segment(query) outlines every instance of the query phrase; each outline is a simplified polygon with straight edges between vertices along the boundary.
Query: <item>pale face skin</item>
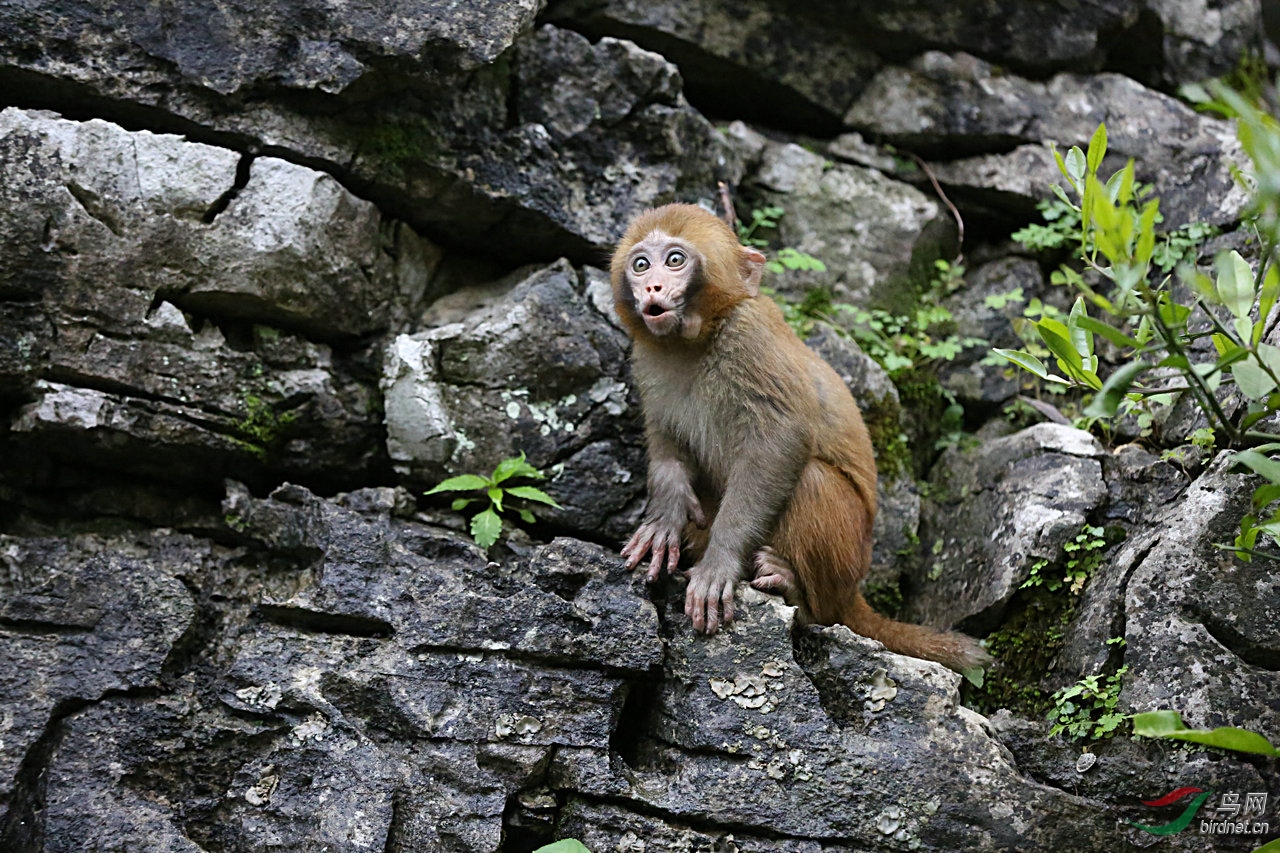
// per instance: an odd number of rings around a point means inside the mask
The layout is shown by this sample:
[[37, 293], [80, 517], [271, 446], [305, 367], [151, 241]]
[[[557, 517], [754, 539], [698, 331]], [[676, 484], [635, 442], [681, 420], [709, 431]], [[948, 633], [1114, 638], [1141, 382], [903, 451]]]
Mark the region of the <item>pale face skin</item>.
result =
[[685, 309], [696, 288], [702, 285], [699, 276], [700, 259], [696, 250], [685, 241], [660, 231], [654, 231], [633, 246], [626, 259], [626, 275], [638, 313], [650, 333], [656, 337], [666, 337], [674, 334], [691, 339], [697, 337], [701, 327], [701, 318]]

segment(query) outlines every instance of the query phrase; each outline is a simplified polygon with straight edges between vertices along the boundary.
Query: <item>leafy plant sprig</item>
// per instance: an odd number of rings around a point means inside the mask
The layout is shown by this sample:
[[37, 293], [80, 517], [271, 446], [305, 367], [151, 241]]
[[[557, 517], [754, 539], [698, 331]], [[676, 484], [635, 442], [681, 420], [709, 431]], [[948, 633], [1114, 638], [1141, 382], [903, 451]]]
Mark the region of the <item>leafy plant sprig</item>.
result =
[[543, 480], [546, 475], [527, 462], [523, 451], [520, 456], [503, 459], [488, 477], [471, 474], [464, 474], [446, 479], [425, 493], [429, 495], [447, 492], [483, 491], [483, 497], [459, 497], [452, 502], [451, 507], [456, 513], [479, 501], [487, 501], [488, 506], [472, 517], [470, 527], [471, 535], [478, 545], [487, 549], [495, 543], [502, 529], [504, 509], [511, 509], [526, 523], [534, 523], [535, 517], [528, 508], [504, 506], [504, 500], [509, 497], [532, 501], [560, 509], [560, 505], [549, 495], [536, 487], [525, 485], [508, 485], [509, 480], [520, 478]]
[[1128, 666], [1121, 666], [1113, 675], [1088, 675], [1076, 683], [1056, 692], [1053, 696], [1054, 706], [1049, 715], [1049, 720], [1054, 722], [1049, 735], [1065, 734], [1072, 739], [1091, 738], [1095, 740], [1112, 737], [1127, 716], [1116, 711], [1124, 675], [1127, 671]]
[[[759, 229], [776, 230], [780, 219], [785, 215], [785, 209], [778, 206], [768, 206], [751, 210], [751, 223], [737, 222], [738, 237], [742, 245], [758, 248], [767, 248], [770, 242], [755, 234]], [[778, 274], [791, 270], [824, 272], [827, 268], [823, 261], [789, 246], [780, 248], [772, 259], [767, 261], [765, 267], [768, 272]]]
[[[1053, 277], [1080, 293], [1067, 319], [1043, 317], [1032, 328], [1056, 362], [1057, 375], [1032, 352], [996, 349], [992, 352], [1045, 380], [1092, 395], [1084, 415], [1098, 421], [1172, 402], [1176, 393], [1189, 394], [1207, 418], [1214, 437], [1228, 448], [1254, 448], [1234, 455], [1234, 465], [1252, 470], [1268, 481], [1254, 492], [1254, 512], [1245, 517], [1233, 546], [1222, 546], [1249, 560], [1261, 532], [1274, 541], [1280, 537], [1280, 463], [1269, 457], [1280, 450], [1280, 435], [1259, 431], [1258, 424], [1280, 411], [1280, 348], [1262, 341], [1270, 318], [1280, 298], [1280, 270], [1275, 261], [1280, 238], [1280, 122], [1220, 84], [1210, 84], [1216, 103], [1237, 118], [1238, 137], [1254, 168], [1250, 176], [1241, 176], [1255, 190], [1250, 219], [1262, 251], [1256, 271], [1236, 250], [1218, 253], [1212, 277], [1184, 262], [1177, 273], [1195, 295], [1184, 301], [1172, 289], [1168, 265], [1176, 258], [1194, 257], [1193, 238], [1208, 234], [1207, 226], [1190, 229], [1177, 245], [1166, 239], [1164, 255], [1157, 255], [1158, 198], [1145, 198], [1135, 183], [1133, 160], [1103, 183], [1098, 173], [1107, 149], [1106, 124], [1097, 127], [1086, 152], [1074, 146], [1065, 157], [1053, 152], [1068, 187], [1052, 186], [1063, 222], [1078, 218], [1079, 232], [1073, 240], [1084, 273], [1065, 264]], [[1094, 335], [1107, 339], [1119, 354], [1119, 366], [1104, 379], [1100, 374]], [[1192, 361], [1192, 346], [1205, 337], [1213, 343], [1216, 360]], [[1229, 414], [1219, 390], [1230, 386], [1243, 405]], [[1178, 377], [1172, 381], [1144, 382], [1144, 377], [1163, 373]], [[1101, 311], [1101, 319], [1089, 316], [1086, 303]]]

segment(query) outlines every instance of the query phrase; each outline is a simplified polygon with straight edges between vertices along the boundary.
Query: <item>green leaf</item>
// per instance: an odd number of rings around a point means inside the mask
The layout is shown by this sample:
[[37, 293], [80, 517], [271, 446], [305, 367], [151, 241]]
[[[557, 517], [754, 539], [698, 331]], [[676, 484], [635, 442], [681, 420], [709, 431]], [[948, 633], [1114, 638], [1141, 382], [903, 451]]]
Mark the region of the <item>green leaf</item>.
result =
[[1252, 853], [1280, 853], [1280, 839], [1276, 839], [1252, 851]]
[[1082, 314], [1076, 321], [1079, 327], [1093, 333], [1100, 335], [1117, 346], [1139, 349], [1142, 345], [1139, 341], [1111, 325], [1100, 320], [1090, 317], [1086, 314]]
[[992, 352], [1010, 362], [1044, 379], [1048, 378], [1048, 371], [1044, 364], [1036, 357], [1026, 352], [997, 348], [993, 348]]
[[1243, 450], [1235, 453], [1230, 459], [1231, 466], [1243, 465], [1272, 483], [1280, 483], [1280, 461], [1272, 459], [1256, 451], [1250, 450]]
[[472, 474], [465, 474], [446, 479], [425, 493], [429, 495], [442, 492], [455, 491], [465, 491], [483, 489], [487, 488], [489, 483], [486, 479]]
[[1260, 321], [1254, 331], [1254, 342], [1256, 345], [1260, 337], [1278, 297], [1280, 297], [1280, 269], [1274, 261], [1268, 266], [1260, 292], [1260, 311], [1259, 315]]
[[458, 498], [453, 501], [451, 505], [451, 509], [456, 512], [460, 511], [475, 501], [475, 498]]
[[1272, 503], [1280, 499], [1280, 483], [1269, 483], [1257, 488], [1252, 497], [1252, 505], [1256, 510], [1260, 510]]
[[532, 524], [536, 522], [536, 518], [530, 510], [522, 508], [517, 508], [516, 511], [520, 518], [527, 524]]
[[513, 496], [546, 504], [559, 509], [560, 505], [550, 496], [541, 490], [530, 486], [515, 486], [507, 489], [507, 493]]
[[[1067, 179], [1074, 189], [1078, 191], [1079, 185], [1072, 176], [1068, 167], [1061, 153], [1057, 150], [1056, 146], [1050, 145], [1056, 163], [1063, 177]], [[1067, 205], [1074, 206], [1064, 192], [1055, 184], [1050, 187], [1056, 190], [1055, 194], [1059, 196]]]
[[487, 493], [489, 498], [498, 513], [503, 511], [502, 503], [504, 495], [504, 491], [502, 488], [495, 487], [487, 489]]
[[534, 851], [534, 853], [591, 853], [591, 851], [580, 842], [575, 839], [564, 839], [542, 847]]
[[1107, 130], [1104, 122], [1099, 124], [1090, 141], [1088, 147], [1087, 167], [1090, 173], [1096, 174], [1101, 165], [1107, 150]]
[[1066, 362], [1078, 370], [1082, 367], [1081, 355], [1072, 343], [1070, 330], [1061, 322], [1052, 318], [1043, 318], [1036, 323], [1036, 329], [1045, 344], [1058, 359]]
[[493, 509], [489, 508], [479, 513], [472, 518], [470, 527], [472, 536], [478, 545], [487, 549], [495, 543], [502, 529], [502, 521], [500, 517]]
[[1070, 340], [1088, 369], [1094, 370], [1096, 365], [1088, 364], [1094, 353], [1093, 337], [1091, 332], [1081, 326], [1079, 322], [1080, 318], [1088, 316], [1084, 303], [1083, 297], [1078, 296], [1071, 309], [1068, 320], [1068, 329], [1070, 333]]
[[1280, 754], [1263, 736], [1255, 732], [1234, 727], [1221, 727], [1210, 730], [1187, 729], [1182, 721], [1178, 711], [1157, 711], [1132, 715], [1134, 735], [1149, 737], [1166, 737], [1234, 751], [1274, 756]]
[[1236, 362], [1231, 368], [1232, 374], [1242, 393], [1251, 399], [1257, 400], [1265, 398], [1272, 391], [1276, 388], [1276, 384], [1267, 373], [1252, 360]]
[[1128, 390], [1138, 375], [1151, 367], [1144, 362], [1130, 362], [1117, 369], [1110, 375], [1089, 406], [1085, 408], [1084, 414], [1090, 417], [1110, 418], [1115, 415]]
[[1066, 156], [1065, 169], [1067, 175], [1077, 189], [1083, 186], [1086, 169], [1086, 161], [1084, 153], [1078, 146], [1073, 146]]
[[493, 484], [499, 484], [513, 477], [527, 477], [535, 479], [543, 479], [544, 475], [537, 469], [526, 462], [526, 455], [522, 452], [519, 457], [512, 457], [504, 459], [495, 467], [492, 479]]
[[964, 670], [961, 674], [967, 680], [977, 688], [982, 688], [985, 676], [985, 671], [983, 667], [979, 666], [975, 666]]
[[[1215, 262], [1218, 274], [1216, 286], [1219, 297], [1236, 319], [1248, 319], [1254, 302], [1253, 276], [1248, 263], [1234, 250], [1224, 254], [1219, 254]], [[1241, 335], [1247, 340], [1249, 335]]]
[[1135, 251], [1135, 259], [1144, 265], [1148, 263], [1152, 257], [1155, 247], [1155, 224], [1160, 219], [1158, 198], [1154, 198], [1143, 206], [1139, 221], [1139, 237]]

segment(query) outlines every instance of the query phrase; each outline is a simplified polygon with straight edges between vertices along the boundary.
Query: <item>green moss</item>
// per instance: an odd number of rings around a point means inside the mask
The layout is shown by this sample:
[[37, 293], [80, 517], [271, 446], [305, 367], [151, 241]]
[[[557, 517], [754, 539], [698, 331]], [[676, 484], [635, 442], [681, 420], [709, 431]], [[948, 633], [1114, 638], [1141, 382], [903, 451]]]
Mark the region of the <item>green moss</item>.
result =
[[891, 618], [899, 618], [903, 604], [903, 597], [899, 583], [895, 580], [885, 580], [881, 581], [868, 581], [864, 586], [862, 591], [865, 599], [876, 611]]
[[985, 639], [985, 643], [994, 660], [980, 689], [967, 683], [963, 686], [964, 704], [986, 715], [1004, 707], [1016, 715], [1040, 719], [1052, 708], [1051, 693], [1044, 681], [1063, 645], [1066, 629], [1074, 613], [1074, 597], [1035, 589], [1018, 594], [1004, 625]]
[[1041, 559], [1033, 563], [1029, 577], [1015, 596], [1003, 625], [984, 640], [995, 661], [980, 689], [965, 684], [964, 703], [987, 715], [1004, 707], [1017, 714], [1034, 718], [1042, 717], [1055, 707], [1052, 691], [1046, 681], [1064, 644], [1067, 629], [1073, 619], [1080, 593], [1096, 569], [1102, 564], [1105, 552], [1124, 537], [1124, 531], [1119, 527], [1103, 528], [1086, 525], [1076, 537], [1066, 543], [1063, 552], [1052, 561]]
[[912, 458], [907, 435], [903, 433], [900, 420], [902, 407], [890, 397], [886, 397], [877, 404], [862, 407], [862, 415], [872, 443], [879, 475], [888, 479], [893, 479], [910, 468]]
[[352, 130], [358, 159], [371, 161], [396, 177], [405, 178], [417, 164], [435, 163], [443, 147], [437, 132], [422, 117], [398, 118], [387, 118], [371, 126]]
[[246, 415], [232, 424], [234, 432], [233, 438], [259, 457], [264, 457], [281, 442], [283, 432], [297, 417], [296, 412], [286, 412], [278, 413], [271, 404], [254, 394], [246, 393], [243, 398]]

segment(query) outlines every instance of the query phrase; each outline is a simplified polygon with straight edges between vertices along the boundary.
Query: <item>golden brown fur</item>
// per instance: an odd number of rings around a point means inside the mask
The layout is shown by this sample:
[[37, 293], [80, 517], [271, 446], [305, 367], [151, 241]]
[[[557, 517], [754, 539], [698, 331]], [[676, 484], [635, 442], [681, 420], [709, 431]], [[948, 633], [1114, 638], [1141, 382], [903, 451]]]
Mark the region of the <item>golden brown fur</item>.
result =
[[732, 620], [734, 584], [758, 553], [757, 586], [780, 589], [818, 624], [842, 623], [900, 653], [936, 660], [959, 671], [982, 664], [986, 655], [971, 638], [887, 620], [869, 608], [858, 589], [871, 564], [871, 533], [876, 507], [876, 472], [870, 439], [852, 396], [834, 371], [796, 337], [771, 299], [756, 296], [764, 256], [739, 244], [730, 227], [710, 213], [691, 205], [671, 205], [641, 214], [630, 226], [613, 257], [612, 274], [618, 312], [633, 336], [633, 374], [643, 402], [650, 455], [650, 505], [644, 521], [623, 551], [631, 567], [651, 553], [650, 578], [675, 569], [683, 540], [694, 558], [685, 605], [696, 629], [712, 632]]

